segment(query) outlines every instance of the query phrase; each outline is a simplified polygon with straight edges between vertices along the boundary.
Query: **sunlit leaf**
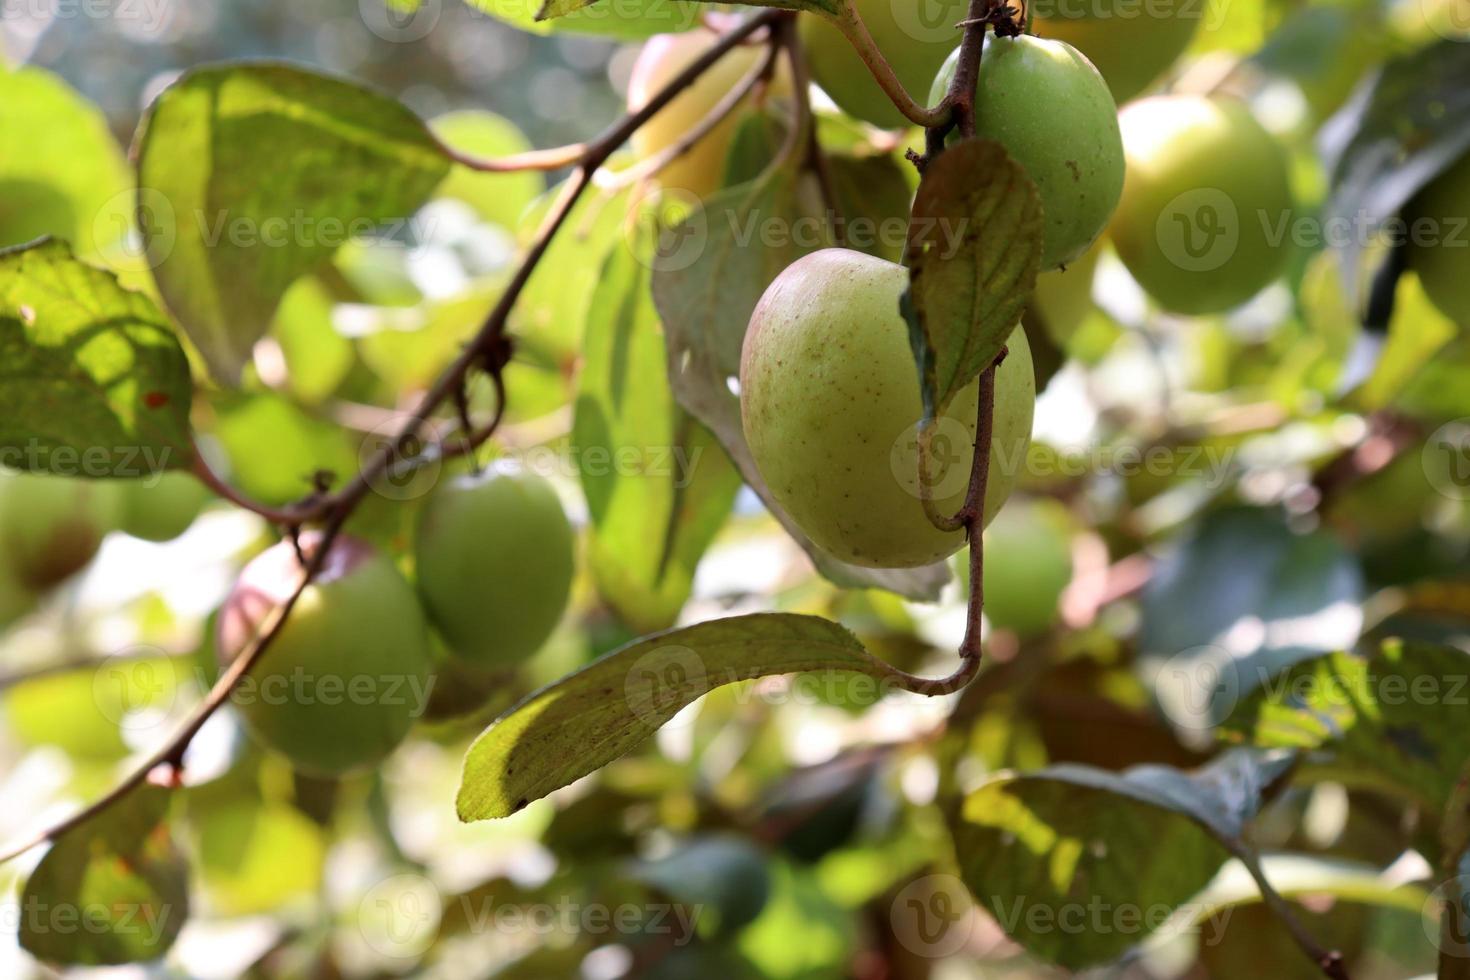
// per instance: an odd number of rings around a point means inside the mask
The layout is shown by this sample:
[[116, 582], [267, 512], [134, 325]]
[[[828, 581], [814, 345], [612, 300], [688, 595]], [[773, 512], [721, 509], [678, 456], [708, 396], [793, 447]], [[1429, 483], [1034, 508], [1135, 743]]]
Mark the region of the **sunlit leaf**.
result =
[[7, 466], [66, 475], [144, 477], [170, 469], [188, 468], [195, 458], [189, 416], [193, 390], [187, 359], [168, 321], [148, 297], [124, 289], [111, 274], [74, 259], [62, 242], [46, 241], [0, 253], [0, 361], [5, 368], [0, 387], [0, 445]]
[[21, 946], [43, 961], [92, 966], [142, 962], [160, 958], [172, 945], [189, 913], [187, 868], [164, 825], [170, 794], [165, 788], [147, 785], [137, 788], [99, 814], [62, 835], [39, 864], [24, 888], [19, 934]]
[[466, 821], [508, 816], [537, 799], [592, 772], [635, 747], [685, 706], [716, 687], [771, 674], [832, 670], [852, 671], [880, 679], [892, 676], [892, 669], [869, 655], [847, 629], [819, 617], [774, 613], [730, 617], [646, 637], [619, 649], [530, 696], [490, 726], [469, 749], [457, 802], [459, 817]]
[[410, 219], [450, 169], [450, 160], [426, 126], [403, 105], [355, 84], [284, 64], [232, 64], [191, 70], [163, 92], [149, 109], [138, 134], [139, 222], [162, 295], [217, 377], [234, 384], [288, 286], [355, 236]]

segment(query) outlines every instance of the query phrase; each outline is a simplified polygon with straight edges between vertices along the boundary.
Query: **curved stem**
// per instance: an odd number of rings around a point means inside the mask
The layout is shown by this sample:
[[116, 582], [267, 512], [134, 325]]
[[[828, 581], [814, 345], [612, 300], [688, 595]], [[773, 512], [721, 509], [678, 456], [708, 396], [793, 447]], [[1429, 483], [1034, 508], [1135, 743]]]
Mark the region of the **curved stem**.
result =
[[776, 64], [777, 49], [774, 43], [768, 50], [765, 58], [728, 92], [715, 105], [697, 124], [676, 141], [652, 156], [624, 170], [617, 172], [598, 185], [605, 193], [613, 193], [638, 181], [655, 176], [676, 160], [685, 155], [739, 108], [760, 83], [770, 77]]
[[252, 499], [226, 481], [209, 466], [203, 455], [196, 450], [194, 464], [190, 472], [216, 495], [273, 523], [285, 526], [295, 526], [321, 515], [326, 510], [327, 499], [323, 497], [311, 497], [301, 503], [284, 507], [271, 506]]
[[488, 173], [505, 173], [525, 171], [552, 171], [575, 165], [586, 155], [588, 148], [586, 143], [569, 144], [564, 146], [530, 151], [497, 158], [483, 158], [460, 151], [440, 141], [443, 152], [456, 163], [474, 171]]
[[911, 97], [879, 49], [852, 2], [848, 2], [841, 13], [829, 19], [847, 39], [871, 73], [877, 83], [900, 113], [916, 125], [927, 128], [940, 125], [949, 117], [947, 100], [932, 108], [926, 108]]

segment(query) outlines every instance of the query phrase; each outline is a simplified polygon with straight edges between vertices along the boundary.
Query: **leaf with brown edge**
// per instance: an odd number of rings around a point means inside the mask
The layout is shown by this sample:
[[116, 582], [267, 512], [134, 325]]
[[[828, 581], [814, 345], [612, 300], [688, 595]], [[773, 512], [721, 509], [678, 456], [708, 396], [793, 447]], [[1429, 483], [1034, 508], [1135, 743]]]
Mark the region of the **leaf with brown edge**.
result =
[[874, 698], [899, 678], [891, 667], [869, 654], [846, 628], [817, 616], [769, 613], [725, 618], [647, 636], [617, 650], [529, 696], [498, 719], [473, 743], [466, 756], [456, 804], [459, 817], [465, 822], [509, 816], [533, 801], [594, 771], [633, 749], [687, 705], [715, 687], [774, 674], [834, 670], [854, 672], [876, 679]]
[[970, 140], [951, 146], [929, 166], [915, 198], [910, 225], [907, 260], [910, 268], [910, 287], [901, 304], [918, 364], [926, 416], [933, 419], [954, 396], [994, 361], [1017, 322], [1035, 287], [1042, 254], [1043, 216], [1038, 190], [1024, 170], [995, 140]]

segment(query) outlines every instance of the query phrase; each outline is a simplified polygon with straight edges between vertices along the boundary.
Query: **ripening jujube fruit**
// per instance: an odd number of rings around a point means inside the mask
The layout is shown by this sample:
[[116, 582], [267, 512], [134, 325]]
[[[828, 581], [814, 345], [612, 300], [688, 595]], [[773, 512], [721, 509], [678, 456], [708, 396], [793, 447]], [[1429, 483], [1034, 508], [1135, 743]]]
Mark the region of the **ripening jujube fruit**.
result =
[[1276, 278], [1289, 256], [1292, 197], [1285, 151], [1242, 103], [1234, 99], [1186, 95], [1153, 96], [1125, 106], [1119, 116], [1127, 159], [1127, 180], [1109, 232], [1120, 259], [1140, 285], [1165, 309], [1182, 314], [1220, 313], [1245, 302]]
[[[851, 116], [887, 129], [911, 125], [885, 94], [843, 33], [828, 20], [813, 13], [799, 17], [798, 23], [813, 78], [841, 109]], [[918, 98], [955, 46], [959, 31], [929, 31], [918, 20], [918, 4], [908, 8], [889, 0], [854, 0], [854, 6], [877, 46], [907, 92]], [[902, 24], [896, 15], [913, 9], [914, 23]], [[919, 33], [940, 35], [929, 39], [914, 36]]]
[[[646, 160], [677, 141], [703, 120], [727, 93], [737, 86], [763, 60], [764, 48], [758, 45], [741, 45], [730, 51], [631, 136], [631, 144], [637, 158]], [[685, 33], [651, 37], [640, 52], [632, 70], [627, 97], [629, 111], [636, 111], [716, 42], [716, 34], [698, 29]], [[739, 110], [726, 117], [695, 145], [662, 168], [656, 179], [660, 185], [704, 197], [722, 187], [727, 153], [740, 123]], [[766, 88], [766, 95], [790, 95], [790, 73], [783, 58]]]
[[[431, 659], [429, 629], [414, 589], [385, 555], [363, 540], [341, 535], [333, 542], [327, 559], [245, 681], [236, 690], [232, 700], [250, 730], [260, 741], [289, 757], [299, 769], [318, 774], [337, 774], [376, 765], [400, 743], [425, 706]], [[246, 564], [217, 618], [216, 651], [222, 667], [245, 649], [275, 607], [285, 602], [299, 583], [302, 569], [294, 546], [283, 540]], [[309, 562], [322, 537], [315, 532], [301, 535], [301, 546]]]
[[27, 589], [37, 591], [55, 586], [87, 565], [95, 555], [105, 534], [117, 528], [121, 509], [121, 487], [116, 481], [35, 473], [0, 473], [0, 560], [8, 564], [16, 581]]
[[179, 472], [164, 473], [156, 482], [129, 481], [123, 485], [119, 529], [128, 534], [146, 540], [160, 542], [171, 540], [186, 531], [211, 497], [210, 491], [191, 475]]
[[1053, 500], [1019, 501], [1001, 512], [985, 531], [985, 557], [983, 572], [986, 618], [996, 627], [1012, 630], [1024, 637], [1042, 633], [1057, 620], [1061, 595], [1072, 579], [1071, 520], [1064, 506]]
[[[1409, 247], [1409, 264], [1418, 274], [1425, 291], [1438, 309], [1458, 325], [1470, 326], [1470, 224], [1470, 156], [1465, 156], [1419, 192], [1405, 208], [1404, 215], [1411, 243]], [[1415, 236], [1428, 236], [1418, 242], [1414, 241]]]
[[1067, 42], [1079, 50], [1097, 67], [1119, 105], [1143, 92], [1172, 66], [1189, 45], [1203, 16], [1205, 5], [1187, 3], [1183, 0], [1152, 0], [1145, 4], [1129, 4], [1108, 0], [1042, 0], [1034, 9], [1033, 28], [1037, 36]]
[[[1100, 74], [1083, 55], [1066, 43], [1025, 36], [1009, 38], [986, 35], [974, 103], [977, 138], [996, 140], [1026, 171], [1038, 189], [1043, 209], [1044, 231], [1041, 270], [1049, 270], [1077, 260], [1104, 230], [1123, 189], [1124, 161], [1115, 102]], [[960, 54], [957, 49], [935, 78], [929, 99], [936, 103], [950, 87]]]
[[512, 666], [533, 655], [553, 632], [567, 604], [574, 568], [574, 534], [555, 491], [545, 479], [502, 462], [477, 474], [459, 475], [433, 490], [420, 512], [415, 537], [416, 580], [429, 617], [453, 654], [479, 667]]
[[[909, 275], [902, 266], [847, 249], [824, 249], [788, 266], [763, 293], [744, 338], [740, 370], [740, 396], [744, 431], [758, 469], [779, 504], [814, 542], [840, 559], [870, 567], [914, 567], [946, 558], [964, 543], [963, 531], [943, 532], [932, 526], [922, 503], [914, 427], [922, 418], [920, 387], [907, 324], [898, 308]], [[1008, 338], [1009, 354], [997, 372], [991, 459], [984, 520], [992, 519], [1015, 484], [1029, 439], [1035, 392], [1030, 350], [1019, 327]], [[956, 394], [934, 425], [942, 438], [928, 471], [939, 511], [952, 514], [963, 505], [972, 460], [978, 397], [978, 380]]]

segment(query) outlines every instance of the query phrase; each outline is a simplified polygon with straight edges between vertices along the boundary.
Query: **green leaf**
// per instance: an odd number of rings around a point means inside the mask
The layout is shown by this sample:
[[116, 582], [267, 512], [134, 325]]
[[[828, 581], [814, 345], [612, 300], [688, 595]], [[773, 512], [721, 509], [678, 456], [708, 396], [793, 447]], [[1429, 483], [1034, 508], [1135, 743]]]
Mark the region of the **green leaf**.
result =
[[0, 64], [0, 145], [8, 149], [0, 155], [0, 245], [20, 244], [50, 234], [70, 241], [79, 254], [92, 258], [123, 238], [131, 227], [131, 174], [103, 114], [54, 74], [30, 66], [9, 72]]
[[1470, 150], [1470, 46], [1447, 39], [1389, 64], [1366, 90], [1362, 90], [1322, 134], [1332, 176], [1332, 188], [1322, 216], [1323, 226], [1353, 229], [1355, 233], [1333, 236], [1347, 281], [1346, 294], [1356, 296], [1360, 253], [1369, 242], [1361, 230], [1376, 228], [1397, 214], [1412, 196]]
[[234, 794], [223, 800], [220, 792], [205, 792], [202, 800], [197, 789], [188, 806], [189, 823], [206, 901], [212, 913], [228, 917], [272, 913], [294, 899], [315, 896], [321, 882], [325, 852], [322, 830], [299, 810], [285, 803], [263, 801]]
[[1035, 286], [1041, 260], [1043, 221], [1039, 192], [1022, 167], [996, 141], [971, 139], [949, 148], [928, 167], [913, 204], [908, 253], [911, 283], [902, 305], [909, 322], [927, 418], [936, 417], [954, 396], [993, 362], [1018, 322]]
[[1200, 527], [1158, 565], [1143, 596], [1140, 642], [1148, 666], [1158, 671], [1154, 684], [1170, 720], [1187, 728], [1209, 727], [1230, 710], [1232, 702], [1287, 666], [1324, 651], [1353, 645], [1362, 629], [1363, 575], [1356, 560], [1329, 531], [1294, 534], [1278, 514], [1255, 508], [1231, 508], [1209, 514]]
[[164, 826], [170, 793], [163, 788], [144, 784], [96, 816], [60, 836], [28, 880], [21, 899], [20, 945], [37, 958], [48, 962], [94, 966], [133, 963], [157, 959], [169, 950], [189, 913], [187, 866]]
[[648, 636], [623, 647], [535, 693], [497, 720], [473, 743], [466, 757], [456, 808], [462, 821], [503, 817], [597, 769], [631, 750], [687, 705], [716, 687], [773, 674], [831, 670], [855, 671], [882, 680], [893, 676], [892, 669], [867, 653], [855, 637], [842, 626], [814, 616], [772, 613], [731, 617]]
[[[1161, 924], [1157, 910], [1178, 908], [1202, 890], [1231, 855], [1241, 856], [1240, 838], [1246, 822], [1261, 806], [1263, 792], [1283, 775], [1291, 757], [1236, 751], [1191, 774], [1165, 766], [1138, 766], [1121, 774], [1075, 765], [1059, 765], [1031, 773], [998, 775], [969, 794], [951, 823], [961, 875], [970, 890], [1011, 936], [1036, 955], [1073, 970], [1116, 960]], [[1101, 928], [1088, 925], [1099, 909], [1104, 916], [1130, 915], [1130, 919], [1104, 919]]]
[[771, 876], [766, 864], [768, 857], [747, 838], [730, 834], [711, 834], [695, 838], [671, 853], [658, 859], [630, 862], [628, 876], [655, 889], [687, 907], [700, 909], [710, 914], [708, 921], [701, 915], [701, 925], [707, 930], [728, 936], [743, 928], [761, 913], [771, 891]]
[[318, 404], [328, 398], [342, 382], [355, 363], [353, 347], [350, 341], [337, 332], [332, 323], [335, 299], [326, 285], [316, 276], [306, 276], [296, 281], [284, 294], [271, 326], [271, 334], [280, 345], [285, 371], [284, 381], [293, 393], [307, 403]]
[[943, 563], [916, 569], [871, 569], [849, 564], [819, 550], [781, 509], [762, 480], [744, 437], [738, 396], [731, 392], [731, 380], [738, 378], [741, 347], [750, 316], [763, 291], [786, 266], [815, 248], [818, 243], [799, 244], [793, 232], [802, 216], [812, 228], [812, 217], [801, 210], [793, 175], [778, 171], [758, 180], [725, 189], [712, 196], [680, 222], [662, 231], [652, 279], [653, 297], [665, 329], [671, 390], [679, 403], [713, 433], [749, 485], [826, 578], [844, 587], [883, 588], [915, 599], [935, 599], [950, 575]]
[[77, 261], [63, 243], [46, 241], [0, 253], [0, 361], [5, 367], [0, 396], [0, 461], [14, 468], [64, 475], [142, 477], [192, 466], [195, 454], [189, 418], [193, 389], [187, 359], [167, 319], [147, 296], [124, 289], [112, 274]]
[[1431, 366], [1443, 367], [1446, 360], [1437, 356], [1459, 333], [1457, 326], [1436, 307], [1425, 292], [1417, 275], [1407, 272], [1397, 283], [1393, 311], [1388, 327], [1388, 334], [1370, 376], [1354, 394], [1354, 398], [1366, 411], [1378, 410], [1387, 407], [1421, 371]]
[[163, 297], [220, 380], [235, 384], [289, 284], [333, 254], [350, 237], [366, 234], [381, 226], [408, 221], [449, 171], [451, 161], [426, 126], [403, 105], [349, 82], [282, 64], [231, 64], [188, 71], [153, 103], [140, 127], [137, 143], [140, 221], [148, 257]]
[[500, 20], [533, 34], [569, 33], [588, 34], [628, 40], [644, 39], [658, 34], [685, 32], [698, 26], [702, 4], [680, 0], [610, 0], [604, 3], [584, 3], [563, 16], [543, 17], [539, 0], [469, 0], [471, 5]]
[[714, 439], [675, 402], [667, 384], [663, 335], [649, 290], [649, 270], [632, 248], [619, 248], [608, 256], [590, 306], [572, 437], [591, 520], [590, 564], [599, 592], [630, 627], [641, 633], [670, 627], [690, 594], [696, 564], [729, 514], [742, 480]]
[[1225, 720], [1221, 737], [1265, 748], [1331, 749], [1335, 757], [1332, 768], [1411, 797], [1438, 811], [1450, 797], [1462, 768], [1470, 758], [1470, 730], [1465, 723], [1465, 704], [1470, 695], [1470, 654], [1451, 647], [1391, 641], [1373, 658], [1338, 652], [1302, 663], [1266, 681], [1252, 696], [1241, 701]]
[[[818, 15], [837, 16], [846, 8], [842, 0], [736, 0], [739, 5], [777, 8], [785, 10], [808, 11]], [[609, 7], [617, 9], [619, 4], [626, 4], [630, 0], [545, 0], [535, 15], [535, 21], [540, 22], [566, 17], [587, 9], [599, 9], [593, 5], [600, 2]], [[510, 3], [514, 0], [481, 0], [488, 3]], [[661, 0], [643, 0], [650, 6], [656, 6]]]
[[901, 261], [913, 194], [899, 162], [892, 155], [852, 156], [829, 154], [827, 161], [836, 200], [837, 217], [841, 224], [843, 246], [895, 262]]

